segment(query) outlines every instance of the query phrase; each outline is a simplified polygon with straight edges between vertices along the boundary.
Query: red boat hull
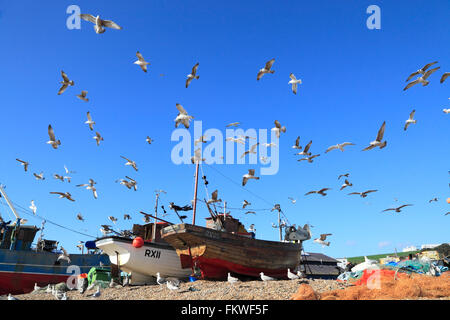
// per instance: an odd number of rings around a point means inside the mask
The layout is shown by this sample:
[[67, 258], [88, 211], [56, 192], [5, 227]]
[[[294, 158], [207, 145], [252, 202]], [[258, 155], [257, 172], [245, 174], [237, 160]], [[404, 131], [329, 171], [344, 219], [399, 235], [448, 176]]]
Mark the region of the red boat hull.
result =
[[53, 284], [64, 282], [66, 282], [70, 275], [61, 275], [47, 274], [31, 273], [9, 272], [0, 272], [0, 295], [13, 294], [23, 294], [30, 293], [33, 289], [36, 283], [39, 286], [46, 286], [50, 283]]

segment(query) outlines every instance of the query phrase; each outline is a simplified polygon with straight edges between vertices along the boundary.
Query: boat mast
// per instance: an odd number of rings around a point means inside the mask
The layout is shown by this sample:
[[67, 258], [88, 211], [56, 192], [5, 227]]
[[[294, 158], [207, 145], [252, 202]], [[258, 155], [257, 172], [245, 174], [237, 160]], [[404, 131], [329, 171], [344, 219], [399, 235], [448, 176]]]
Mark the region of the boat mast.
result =
[[196, 212], [197, 204], [197, 199], [198, 181], [199, 165], [199, 161], [197, 161], [196, 165], [195, 182], [194, 200], [193, 207], [193, 217], [192, 224], [195, 225]]
[[0, 192], [1, 194], [5, 199], [8, 205], [12, 211], [17, 220], [19, 220], [21, 219], [14, 207], [10, 201], [4, 189], [4, 186], [2, 185], [0, 185]]
[[157, 220], [158, 208], [158, 202], [160, 195], [161, 192], [166, 193], [164, 190], [156, 190], [155, 193], [156, 193], [155, 206], [155, 214], [153, 227], [152, 238], [152, 242], [154, 242], [156, 238], [156, 225], [158, 218]]

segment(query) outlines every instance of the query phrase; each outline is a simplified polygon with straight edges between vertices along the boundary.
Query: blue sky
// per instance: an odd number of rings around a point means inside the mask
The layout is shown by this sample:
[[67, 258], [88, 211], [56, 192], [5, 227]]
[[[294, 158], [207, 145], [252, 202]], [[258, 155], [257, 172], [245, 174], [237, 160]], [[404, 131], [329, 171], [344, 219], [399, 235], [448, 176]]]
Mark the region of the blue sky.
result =
[[[290, 222], [299, 225], [312, 223], [313, 239], [321, 233], [332, 233], [330, 247], [323, 248], [312, 241], [305, 242], [306, 250], [341, 257], [401, 250], [405, 245], [448, 242], [449, 216], [443, 216], [450, 208], [445, 199], [449, 197], [450, 119], [441, 109], [450, 107], [448, 82], [438, 83], [442, 72], [450, 71], [448, 14], [450, 7], [449, 1], [283, 1], [283, 5], [274, 1], [60, 1], [55, 2], [0, 1], [0, 54], [1, 122], [3, 146], [0, 159], [0, 178], [12, 200], [26, 208], [34, 198], [39, 214], [53, 221], [88, 234], [100, 235], [99, 224], [110, 224], [109, 215], [119, 217], [118, 230], [142, 222], [139, 210], [153, 212], [155, 188], [168, 191], [160, 200], [167, 207], [169, 200], [184, 206], [193, 198], [193, 165], [173, 165], [170, 155], [175, 143], [170, 141], [179, 102], [198, 120], [202, 120], [204, 129], [215, 128], [225, 131], [225, 124], [240, 121], [243, 128], [272, 128], [275, 118], [288, 128], [280, 140], [280, 169], [278, 174], [249, 182], [248, 189], [258, 197], [241, 189], [210, 168], [204, 165], [210, 192], [216, 189], [230, 207], [238, 207], [245, 198], [255, 208], [268, 208], [268, 203], [280, 203]], [[113, 20], [124, 28], [120, 31], [109, 29], [102, 35], [95, 34], [91, 23], [82, 20], [81, 30], [66, 29], [67, 6], [77, 4], [82, 11]], [[276, 214], [264, 211], [254, 216], [232, 211], [247, 226], [254, 222], [259, 239], [277, 240], [278, 234], [270, 225], [276, 221]], [[404, 92], [405, 81], [409, 74], [431, 61], [439, 61], [440, 70], [431, 76], [428, 87], [417, 85]], [[60, 240], [73, 253], [77, 241], [87, 238], [47, 224], [46, 237]], [[298, 135], [302, 146], [313, 139], [312, 152], [322, 154], [313, 163], [297, 162], [291, 148]], [[238, 183], [247, 169], [259, 166], [239, 165], [215, 165], [215, 169]], [[382, 121], [386, 121], [386, 149], [360, 152], [375, 137]], [[381, 30], [368, 30], [366, 8], [373, 3], [381, 7]], [[97, 148], [92, 133], [84, 123], [87, 111], [91, 112], [98, 130], [106, 139]], [[75, 81], [75, 86], [58, 96], [61, 69]], [[138, 192], [133, 192], [113, 181], [128, 175], [138, 180]], [[76, 172], [70, 185], [53, 179], [50, 175], [64, 173], [64, 164]], [[256, 81], [256, 73], [271, 58], [276, 58], [273, 74]], [[74, 185], [87, 182], [90, 177], [97, 181], [99, 199], [95, 201], [90, 192]], [[45, 144], [50, 123], [62, 144], [58, 151]], [[337, 150], [324, 155], [327, 146], [345, 141], [356, 143], [343, 153]], [[196, 62], [200, 63], [198, 71], [200, 78], [185, 89], [186, 76]], [[147, 75], [134, 63], [138, 50], [151, 63]], [[296, 95], [292, 94], [288, 82], [291, 71], [303, 81]], [[338, 175], [349, 171], [353, 187], [341, 191]], [[77, 199], [74, 203], [49, 195], [51, 191], [68, 191]], [[383, 209], [408, 203], [414, 204], [399, 214], [381, 213]], [[416, 109], [417, 123], [404, 132], [402, 127], [412, 109]], [[369, 189], [380, 190], [364, 199], [346, 193]], [[120, 155], [134, 159], [139, 167], [139, 173], [126, 166]], [[324, 187], [333, 188], [326, 197], [304, 194]], [[208, 213], [200, 204], [197, 223], [203, 226]], [[31, 162], [28, 174], [16, 161], [17, 157]], [[85, 103], [74, 96], [87, 89], [90, 102]], [[31, 172], [45, 171], [46, 181], [36, 181]], [[151, 146], [144, 142], [147, 134], [156, 140]], [[2, 217], [9, 217], [8, 208], [0, 206]], [[127, 223], [121, 219], [126, 212], [134, 219]], [[82, 213], [87, 222], [76, 221], [77, 212]], [[200, 184], [199, 197], [205, 198], [204, 186]], [[40, 221], [25, 215], [31, 223], [40, 225]], [[297, 198], [297, 204], [291, 204], [287, 197]], [[438, 203], [427, 203], [433, 197], [439, 197]], [[177, 223], [173, 212], [167, 219]]]

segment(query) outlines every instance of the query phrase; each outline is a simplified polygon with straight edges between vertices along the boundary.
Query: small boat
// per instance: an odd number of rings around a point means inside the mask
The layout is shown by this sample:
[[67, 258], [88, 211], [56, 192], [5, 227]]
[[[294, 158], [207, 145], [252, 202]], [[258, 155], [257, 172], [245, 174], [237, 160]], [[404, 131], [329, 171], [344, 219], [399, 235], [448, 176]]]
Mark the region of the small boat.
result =
[[[101, 254], [92, 246], [88, 247], [88, 242], [85, 243], [88, 248], [88, 254], [69, 254], [70, 264], [68, 260], [60, 259], [62, 252], [57, 249], [58, 245], [58, 241], [43, 239], [42, 234], [45, 222], [39, 229], [38, 227], [21, 224], [22, 220], [7, 196], [2, 186], [0, 186], [0, 197], [4, 198], [11, 209], [17, 220], [13, 223], [0, 220], [0, 295], [10, 294], [24, 294], [33, 291], [35, 284], [42, 286], [64, 282], [75, 286], [77, 276], [81, 273], [88, 273], [92, 267], [109, 266], [108, 256]], [[35, 247], [31, 247], [36, 234], [41, 229], [41, 235], [38, 239]], [[94, 253], [89, 253], [89, 249], [93, 249]]]
[[139, 244], [130, 238], [114, 236], [100, 238], [96, 240], [96, 246], [101, 249], [108, 255], [111, 263], [115, 265], [120, 269], [130, 274], [130, 284], [135, 285], [139, 285], [154, 284], [156, 275], [158, 272], [164, 277], [186, 278], [190, 276], [192, 272], [190, 264], [190, 260], [188, 256], [178, 256], [174, 248], [160, 237], [160, 230], [168, 225], [167, 221], [140, 225], [134, 224], [132, 233], [138, 237], [142, 238], [143, 242]]
[[172, 245], [180, 256], [187, 256], [191, 258], [192, 262], [185, 260], [200, 270], [202, 279], [210, 279], [223, 280], [227, 278], [228, 273], [250, 277], [259, 277], [261, 272], [269, 276], [282, 279], [287, 278], [287, 269], [296, 270], [300, 264], [302, 245], [302, 241], [310, 238], [309, 231], [305, 236], [301, 227], [298, 233], [295, 227], [287, 227], [285, 239], [289, 239], [290, 234], [299, 234], [298, 241], [271, 241], [255, 239], [252, 233], [248, 233], [240, 222], [227, 213], [214, 215], [210, 210], [212, 217], [207, 218], [207, 226], [203, 227], [186, 223], [167, 226], [161, 231], [163, 239]]

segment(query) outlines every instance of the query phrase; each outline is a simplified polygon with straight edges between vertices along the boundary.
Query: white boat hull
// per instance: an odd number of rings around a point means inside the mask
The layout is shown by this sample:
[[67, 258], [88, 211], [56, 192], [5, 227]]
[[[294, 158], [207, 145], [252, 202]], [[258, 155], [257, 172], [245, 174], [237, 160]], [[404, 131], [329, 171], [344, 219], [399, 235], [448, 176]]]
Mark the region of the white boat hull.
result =
[[102, 250], [108, 255], [112, 264], [118, 265], [121, 270], [131, 274], [130, 284], [136, 285], [154, 284], [156, 275], [159, 272], [162, 277], [188, 278], [192, 272], [191, 268], [182, 268], [180, 259], [175, 250], [169, 244], [155, 243], [145, 243], [142, 247], [138, 248], [133, 247], [131, 239], [112, 237], [96, 240], [96, 246]]

